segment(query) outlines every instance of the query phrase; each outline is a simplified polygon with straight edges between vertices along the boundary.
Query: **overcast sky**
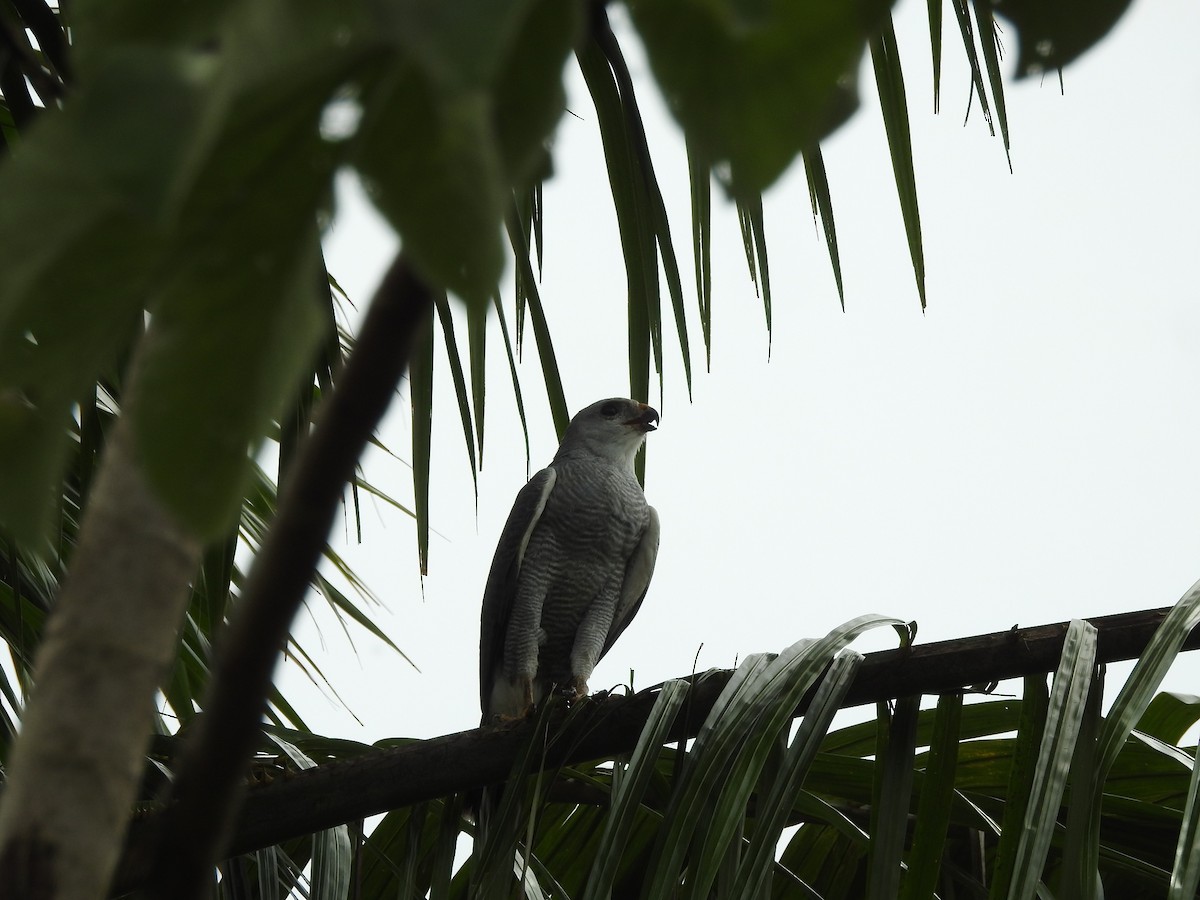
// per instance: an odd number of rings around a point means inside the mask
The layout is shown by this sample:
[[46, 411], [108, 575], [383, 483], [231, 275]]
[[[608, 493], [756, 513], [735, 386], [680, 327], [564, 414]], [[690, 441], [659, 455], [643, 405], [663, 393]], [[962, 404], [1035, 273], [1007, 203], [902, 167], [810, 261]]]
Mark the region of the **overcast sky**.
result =
[[[732, 206], [714, 202], [714, 349], [711, 375], [697, 351], [693, 402], [688, 401], [677, 342], [668, 335], [661, 429], [650, 436], [646, 493], [664, 523], [657, 571], [642, 611], [590, 680], [593, 690], [629, 681], [644, 687], [697, 668], [728, 667], [751, 652], [774, 651], [869, 611], [917, 620], [921, 642], [1171, 604], [1200, 576], [1200, 296], [1196, 273], [1200, 192], [1200, 70], [1193, 50], [1200, 9], [1192, 0], [1140, 0], [1103, 43], [1057, 78], [1006, 83], [1014, 173], [975, 108], [964, 128], [969, 82], [953, 16], [947, 9], [941, 113], [934, 117], [925, 3], [902, 0], [895, 21], [907, 85], [928, 277], [928, 310], [919, 307], [869, 62], [864, 60], [861, 112], [824, 144], [845, 276], [846, 311], [841, 311], [822, 238], [812, 224], [802, 166], [798, 162], [765, 199], [775, 322], [770, 359], [761, 303], [749, 279]], [[365, 542], [344, 552], [387, 606], [378, 619], [421, 672], [355, 629], [353, 649], [317, 600], [297, 624], [301, 641], [328, 648], [318, 659], [361, 725], [285, 666], [281, 686], [317, 730], [367, 742], [390, 736], [428, 737], [478, 724], [478, 604], [496, 540], [525, 472], [524, 449], [498, 332], [490, 348], [485, 454], [476, 513], [453, 389], [444, 364], [437, 383], [430, 572], [421, 591], [412, 521], [377, 502], [364, 507]], [[542, 291], [572, 412], [599, 398], [628, 393], [624, 314], [625, 278], [594, 111], [575, 67], [568, 66], [569, 107], [554, 140], [556, 176], [545, 186], [546, 264]], [[634, 73], [689, 299], [692, 344], [701, 345], [692, 278], [686, 161], [674, 124], [664, 111], [635, 41], [619, 31]], [[329, 269], [362, 307], [397, 245], [346, 178], [327, 248]], [[557, 446], [531, 342], [522, 370], [535, 470], [548, 462]], [[377, 452], [367, 459], [367, 477], [410, 503], [410, 471]], [[403, 459], [409, 456], [409, 406], [398, 397], [381, 434]], [[1170, 689], [1200, 693], [1200, 663], [1184, 658], [1167, 681]], [[895, 645], [890, 630], [860, 642], [863, 651]]]

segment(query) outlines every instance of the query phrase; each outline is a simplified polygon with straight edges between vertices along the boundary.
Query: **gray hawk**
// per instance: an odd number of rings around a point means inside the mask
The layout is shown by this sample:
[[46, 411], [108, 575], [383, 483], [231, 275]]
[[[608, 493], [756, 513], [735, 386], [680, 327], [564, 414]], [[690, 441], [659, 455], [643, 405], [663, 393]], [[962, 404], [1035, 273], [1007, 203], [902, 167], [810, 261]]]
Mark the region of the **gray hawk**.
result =
[[630, 399], [614, 398], [595, 402], [574, 416], [550, 465], [533, 476], [518, 494], [498, 543], [483, 597], [480, 648], [480, 685], [483, 724], [524, 716], [555, 687], [570, 698], [586, 697], [593, 668], [633, 619], [645, 595], [654, 569], [660, 533], [657, 512], [648, 505], [634, 471], [634, 458], [647, 433], [654, 430], [660, 415], [650, 406]]

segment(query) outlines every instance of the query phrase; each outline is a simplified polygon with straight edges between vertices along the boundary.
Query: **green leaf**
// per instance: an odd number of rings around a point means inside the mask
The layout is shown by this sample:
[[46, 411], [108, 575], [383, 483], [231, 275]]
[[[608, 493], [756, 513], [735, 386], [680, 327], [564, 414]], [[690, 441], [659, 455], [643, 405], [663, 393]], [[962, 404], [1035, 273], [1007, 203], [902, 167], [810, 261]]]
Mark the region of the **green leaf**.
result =
[[890, 154], [922, 310], [926, 307], [925, 270], [915, 176], [912, 157], [912, 146], [903, 78], [893, 26], [889, 15], [884, 21], [878, 33], [871, 38], [871, 52]]
[[840, 262], [830, 189], [821, 151], [819, 146], [804, 154], [804, 160], [810, 200], [815, 221], [819, 219], [824, 234], [842, 309], [845, 310], [844, 286]]
[[423, 803], [390, 812], [374, 827], [366, 838], [359, 859], [355, 890], [348, 896], [374, 897], [425, 896], [444, 897], [448, 895], [453, 854], [461, 820], [461, 806], [454, 798]]
[[[991, 134], [996, 134], [975, 42], [975, 27], [972, 21], [971, 10], [967, 0], [951, 0], [959, 26], [960, 33], [967, 59], [971, 72], [973, 95], [978, 97], [983, 116]], [[968, 116], [970, 107], [968, 103]]]
[[407, 252], [428, 280], [480, 305], [486, 303], [503, 272], [504, 258], [501, 230], [511, 184], [532, 177], [544, 152], [541, 146], [565, 108], [561, 71], [578, 27], [580, 4], [561, 0], [533, 0], [504, 4], [477, 2], [465, 7], [426, 0], [407, 0], [384, 10], [392, 34], [405, 51], [364, 95], [364, 110], [352, 157], [373, 200], [399, 233]]
[[922, 900], [933, 895], [936, 888], [950, 820], [963, 707], [962, 694], [947, 694], [939, 697], [932, 739], [921, 785], [914, 837], [901, 895], [902, 900]]
[[480, 470], [483, 464], [486, 384], [487, 317], [488, 306], [479, 304], [474, 304], [467, 307], [468, 350], [471, 394], [471, 403], [474, 413], [474, 427]]
[[1014, 879], [1008, 894], [1010, 900], [1028, 900], [1034, 896], [1054, 831], [1054, 825], [1068, 777], [1076, 738], [1086, 708], [1096, 653], [1096, 628], [1084, 620], [1072, 620], [1068, 628], [1060, 661], [1055, 673], [1044, 732], [1014, 867]]
[[[540, 279], [542, 261], [540, 244], [535, 238], [539, 237], [539, 224], [541, 220], [540, 195], [535, 189], [514, 192], [512, 215], [517, 223], [517, 229], [522, 238], [519, 245], [510, 240], [514, 253], [521, 252], [522, 246], [527, 259], [530, 254], [531, 246], [536, 246], [538, 251], [538, 271]], [[526, 278], [526, 270], [532, 268], [515, 265], [514, 270], [514, 282], [516, 346], [517, 356], [523, 359], [527, 305], [527, 298], [530, 290], [536, 290], [536, 282]]]
[[687, 695], [688, 683], [674, 679], [663, 685], [639, 738], [629, 762], [613, 792], [610, 809], [591, 867], [591, 873], [582, 900], [606, 900], [610, 898], [620, 859], [634, 822], [634, 814], [654, 771], [653, 767], [667, 733]]
[[1107, 34], [1130, 5], [1130, 0], [1107, 0], [1078, 4], [1049, 4], [1035, 0], [1006, 0], [1003, 8], [1005, 17], [1018, 26], [1020, 51], [1017, 66], [1019, 76], [1030, 76], [1055, 68], [1061, 68], [1095, 45]]
[[1100, 804], [1093, 806], [1092, 785], [1096, 775], [1097, 735], [1100, 726], [1104, 683], [1104, 668], [1100, 665], [1094, 674], [1083, 716], [1079, 727], [1070, 768], [1070, 789], [1063, 847], [1057, 890], [1062, 900], [1092, 900], [1097, 896], [1100, 817]]
[[867, 838], [864, 834], [859, 841], [847, 835], [847, 831], [855, 827], [846, 818], [827, 804], [828, 811], [841, 819], [848, 828], [841, 831], [832, 826], [809, 823], [798, 829], [781, 855], [781, 866], [801, 879], [806, 886], [813, 885], [806, 891], [797, 891], [796, 897], [847, 900], [862, 896], [863, 883], [860, 874], [866, 849]]
[[[669, 895], [689, 847], [696, 843], [715, 853], [698, 851], [698, 871], [689, 876], [689, 892], [707, 890], [737, 822], [735, 812], [756, 783], [769, 751], [801, 698], [829, 663], [830, 657], [867, 628], [902, 623], [898, 620], [877, 616], [862, 616], [842, 625], [817, 641], [799, 641], [773, 659], [761, 654], [749, 657], [734, 673], [719, 696], [693, 744], [688, 763], [673, 796], [649, 865], [650, 877], [645, 896], [652, 898]], [[703, 821], [699, 818], [706, 806], [716, 811]]]
[[897, 700], [895, 712], [891, 713], [886, 703], [878, 704], [879, 745], [876, 754], [876, 771], [871, 812], [871, 843], [868, 856], [868, 876], [867, 897], [882, 900], [896, 897], [899, 891], [912, 783], [917, 720], [920, 696], [911, 696]]
[[1156, 695], [1147, 707], [1135, 727], [1138, 731], [1170, 743], [1178, 743], [1189, 728], [1200, 720], [1200, 697], [1170, 692], [1164, 692]]
[[836, 712], [853, 681], [862, 661], [862, 655], [848, 649], [837, 657], [821, 682], [789, 748], [777, 775], [769, 784], [769, 791], [760, 794], [755, 816], [756, 826], [734, 882], [742, 886], [740, 896], [745, 900], [753, 900], [767, 887], [772, 869], [770, 864], [786, 823], [786, 816], [793, 808], [808, 770], [817, 753]]
[[763, 301], [768, 340], [768, 356], [769, 358], [772, 334], [772, 311], [770, 281], [769, 277], [764, 218], [761, 196], [737, 201], [737, 207], [744, 250], [751, 278]]
[[88, 1], [71, 7], [69, 21], [71, 32], [71, 65], [80, 83], [86, 83], [96, 76], [96, 71], [111, 59], [111, 50], [116, 44], [202, 47], [208, 45], [220, 32], [223, 21], [230, 8], [238, 5], [228, 0], [204, 0], [180, 9], [177, 15], [163, 16], [152, 0], [118, 0], [93, 2]]
[[433, 0], [399, 0], [384, 9], [385, 21], [392, 27], [394, 37], [439, 88], [451, 91], [470, 91], [490, 87], [501, 68], [533, 3], [529, 0], [517, 0], [507, 3], [495, 3], [488, 0], [464, 0], [452, 5]]
[[[583, 19], [583, 5], [575, 0], [536, 0], [512, 5], [528, 7], [524, 22], [510, 42], [494, 80], [494, 121], [500, 154], [511, 182], [519, 186], [545, 173], [549, 166], [545, 143], [567, 106], [563, 82], [563, 70], [572, 48], [578, 41]], [[538, 242], [540, 259], [540, 234]]]
[[[352, 849], [346, 824], [316, 833], [313, 837], [311, 885], [313, 900], [333, 900], [347, 896], [350, 880]], [[281, 748], [295, 765], [302, 770], [315, 767], [316, 763], [298, 747], [275, 733], [267, 732], [267, 737]]]
[[846, 3], [830, 0], [800, 4], [779, 0], [750, 3], [730, 0], [636, 0], [630, 4], [633, 21], [646, 47], [651, 68], [688, 140], [702, 148], [707, 158], [729, 169], [730, 186], [737, 197], [748, 198], [765, 189], [782, 173], [800, 151], [809, 148], [845, 119], [858, 101], [839, 81], [854, 72], [863, 50], [865, 38], [887, 8], [886, 2]]
[[180, 259], [180, 279], [164, 289], [152, 311], [153, 318], [138, 355], [138, 370], [127, 395], [147, 474], [162, 497], [199, 536], [217, 537], [235, 522], [252, 476], [253, 450], [262, 440], [320, 336], [319, 263], [315, 225], [292, 237], [277, 231], [276, 255], [256, 269], [254, 258], [235, 265], [221, 252], [193, 256], [195, 267]]
[[441, 900], [449, 896], [451, 878], [460, 830], [459, 826], [462, 814], [462, 804], [459, 795], [442, 801], [441, 822], [432, 858], [431, 885], [429, 895], [430, 900]]
[[[469, 396], [454, 329], [453, 317], [445, 293], [435, 293], [434, 304], [442, 331], [456, 395], [472, 477], [476, 504], [478, 504], [478, 468], [475, 451], [475, 436], [473, 430]], [[479, 304], [474, 304], [476, 308], [486, 308]]]
[[546, 702], [537, 710], [534, 728], [516, 756], [505, 784], [485, 791], [479, 806], [475, 838], [472, 849], [471, 887], [475, 897], [502, 897], [513, 873], [529, 887], [529, 868], [519, 846], [520, 839], [531, 832], [540, 810], [537, 796], [545, 776], [539, 763], [549, 738], [551, 711], [558, 707], [556, 702]]
[[[632, 83], [623, 56], [602, 10], [596, 11], [591, 40], [577, 50], [577, 59], [596, 108], [625, 264], [628, 302], [628, 346], [630, 397], [649, 401], [651, 358], [660, 376], [660, 394], [662, 385], [662, 339], [659, 258], [660, 248], [678, 313], [682, 313], [682, 293], [668, 230], [665, 242], [656, 227], [666, 228], [666, 215], [651, 162]], [[639, 453], [638, 474], [643, 477], [642, 457]], [[686, 328], [680, 333], [686, 349]], [[690, 361], [686, 363], [690, 390]]]
[[1183, 815], [1183, 822], [1176, 847], [1174, 865], [1171, 876], [1168, 900], [1193, 900], [1200, 885], [1200, 766], [1193, 763], [1186, 804]]
[[426, 72], [402, 58], [364, 96], [362, 121], [355, 142], [353, 162], [363, 177], [368, 195], [400, 235], [407, 253], [429, 283], [452, 291], [470, 302], [486, 302], [503, 271], [504, 256], [500, 230], [507, 194], [504, 169], [492, 126], [490, 99], [483, 90], [444, 94], [432, 83]]
[[[643, 266], [647, 280], [644, 299], [653, 353], [662, 393], [662, 331], [658, 279], [659, 257], [672, 305], [689, 396], [692, 388], [691, 363], [680, 272], [671, 237], [667, 211], [657, 179], [635, 92], [633, 80], [618, 43], [606, 20], [597, 15], [593, 27], [593, 35], [611, 70], [618, 94], [621, 122], [601, 122], [602, 133], [622, 136], [626, 144], [624, 153], [609, 145], [605, 156], [629, 157], [630, 171], [609, 165], [609, 178], [632, 177], [632, 184], [612, 186], [624, 248], [636, 251], [624, 237], [632, 235], [645, 255]], [[612, 105], [597, 103], [597, 113], [602, 116]], [[634, 396], [649, 399], [648, 392], [639, 394], [633, 381]], [[631, 352], [635, 337], [631, 317]], [[628, 203], [629, 192], [633, 194], [634, 204]], [[630, 221], [623, 220], [621, 215], [632, 216]], [[631, 290], [631, 302], [638, 292]]]
[[[669, 863], [667, 872], [676, 872], [680, 866], [675, 857], [685, 838], [689, 841], [694, 861], [688, 872], [686, 897], [698, 898], [706, 896], [741, 822], [741, 812], [760, 769], [743, 749], [748, 741], [762, 746], [764, 737], [771, 741], [776, 737], [760, 722], [755, 700], [767, 696], [773, 660], [771, 654], [753, 654], [739, 667], [707, 719], [692, 748], [687, 775], [692, 779], [680, 785], [665, 818], [668, 831], [667, 843], [659, 842]], [[805, 640], [789, 649], [805, 652], [812, 644]], [[691, 819], [680, 828], [673, 819], [676, 815]], [[684, 795], [684, 784], [695, 796]], [[682, 812], [690, 806], [692, 813]]]
[[316, 572], [313, 579], [315, 586], [328, 601], [338, 615], [345, 614], [370, 634], [382, 642], [412, 666], [419, 671], [415, 663], [405, 654], [364, 610], [354, 603], [328, 579]]
[[[1014, 731], [1026, 709], [1019, 700], [1000, 700], [969, 704], [964, 707], [959, 728], [960, 738], [966, 740]], [[875, 743], [875, 722], [873, 720], [842, 728], [829, 734], [822, 746], [824, 752], [864, 757], [874, 753]], [[934, 736], [937, 719], [937, 710], [922, 710], [918, 717], [918, 746], [932, 746], [935, 742]]]
[[353, 850], [346, 825], [341, 825], [316, 833], [313, 837], [313, 855], [310, 879], [311, 891], [310, 900], [339, 900], [347, 896], [350, 880]]
[[1002, 76], [1000, 70], [998, 25], [994, 18], [992, 6], [979, 0], [973, 0], [975, 15], [980, 34], [980, 43], [986, 66], [998, 123], [1010, 172], [1012, 167], [1008, 126]]
[[1200, 581], [1196, 581], [1172, 608], [1158, 628], [1137, 661], [1109, 710], [1099, 740], [1099, 752], [1097, 774], [1101, 783], [1111, 768], [1134, 725], [1140, 720], [1187, 637], [1200, 621]]
[[433, 331], [432, 320], [428, 320], [415, 341], [409, 368], [410, 396], [412, 415], [412, 456], [414, 493], [420, 570], [423, 577], [428, 571], [429, 515], [429, 488], [432, 432], [433, 376]]
[[[1100, 835], [1100, 808], [1106, 780], [1136, 723], [1140, 720], [1187, 637], [1200, 621], [1200, 580], [1178, 601], [1155, 632], [1112, 704], [1102, 726], [1097, 742], [1095, 769], [1091, 781], [1091, 802], [1086, 809], [1086, 842], [1080, 851], [1079, 869], [1086, 881], [1081, 888], [1090, 900], [1089, 883], [1097, 864]], [[1081, 822], [1076, 827], [1083, 831]]]
[[[161, 287], [149, 305], [151, 321], [126, 398], [149, 478], [174, 511], [202, 537], [216, 537], [234, 522], [250, 478], [252, 453], [294, 392], [299, 373], [309, 368], [328, 317], [328, 281], [320, 255], [316, 219], [327, 198], [340, 151], [322, 137], [319, 125], [325, 105], [359, 62], [352, 52], [330, 53], [325, 28], [337, 29], [342, 19], [315, 18], [312, 28], [289, 28], [295, 11], [267, 3], [261, 7], [239, 9], [206, 93], [201, 125], [172, 184], [171, 217]], [[277, 48], [278, 29], [294, 41]], [[259, 41], [269, 31], [271, 52], [263, 51]]]
[[407, 834], [407, 850], [402, 857], [400, 873], [398, 879], [398, 896], [411, 897], [422, 895], [424, 891], [418, 889], [417, 867], [419, 856], [422, 833], [428, 817], [429, 803], [418, 803], [411, 807], [409, 811]]
[[156, 283], [164, 253], [158, 224], [169, 201], [174, 168], [180, 165], [197, 130], [198, 91], [169, 55], [147, 51], [119, 56], [62, 110], [49, 111], [0, 172], [0, 371], [0, 463], [7, 475], [0, 490], [0, 521], [24, 542], [40, 537], [57, 494], [56, 485], [66, 458], [72, 405], [95, 385], [99, 373], [113, 366], [121, 349], [139, 332], [141, 310]]
[[1000, 837], [989, 895], [992, 900], [1008, 896], [1009, 887], [1013, 880], [1017, 849], [1023, 835], [1023, 828], [1037, 764], [1038, 755], [1045, 730], [1049, 697], [1045, 674], [1028, 675], [1024, 680], [1023, 699], [1020, 705], [1020, 719], [1012, 752], [1013, 760], [1008, 776], [1005, 795], [1008, 799], [1004, 806]]
[[500, 328], [505, 347], [516, 404], [524, 440], [526, 461], [526, 475], [529, 476], [531, 458], [528, 426], [513, 348], [513, 344], [505, 317], [500, 297], [497, 293], [493, 298], [493, 306], [496, 310]]
[[[520, 232], [514, 212], [511, 211], [506, 221], [509, 236], [515, 250], [516, 264], [526, 278], [528, 311], [532, 321], [548, 399], [557, 434], [561, 438], [570, 419], [551, 336], [529, 262], [529, 251]], [[495, 307], [500, 308], [498, 301]]]
[[711, 163], [704, 159], [699, 151], [690, 140], [687, 145], [691, 207], [693, 253], [696, 281], [696, 287], [705, 351], [706, 370], [711, 370], [711, 312], [712, 290], [711, 255]]
[[942, 22], [943, 0], [927, 0], [928, 19], [932, 57], [933, 89], [933, 110], [935, 114], [939, 113], [942, 53]]

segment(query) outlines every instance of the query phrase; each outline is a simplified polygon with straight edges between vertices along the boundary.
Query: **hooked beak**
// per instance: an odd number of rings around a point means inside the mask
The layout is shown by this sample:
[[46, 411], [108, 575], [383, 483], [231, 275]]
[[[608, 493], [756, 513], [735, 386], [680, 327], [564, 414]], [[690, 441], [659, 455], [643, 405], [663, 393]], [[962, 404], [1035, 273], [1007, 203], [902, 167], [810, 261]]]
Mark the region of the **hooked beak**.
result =
[[658, 423], [660, 418], [658, 412], [646, 404], [638, 403], [639, 414], [623, 423], [626, 425], [638, 428], [642, 433], [646, 433], [656, 430], [656, 423]]

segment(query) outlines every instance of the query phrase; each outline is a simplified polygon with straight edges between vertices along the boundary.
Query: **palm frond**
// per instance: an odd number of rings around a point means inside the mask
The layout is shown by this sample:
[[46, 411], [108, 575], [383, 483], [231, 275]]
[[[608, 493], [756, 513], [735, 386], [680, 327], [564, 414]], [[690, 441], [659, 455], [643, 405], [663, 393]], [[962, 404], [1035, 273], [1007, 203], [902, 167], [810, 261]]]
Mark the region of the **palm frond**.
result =
[[922, 243], [915, 174], [912, 157], [912, 146], [904, 84], [894, 30], [889, 16], [870, 43], [871, 53], [895, 179], [920, 301], [922, 310], [926, 305], [924, 249]]

